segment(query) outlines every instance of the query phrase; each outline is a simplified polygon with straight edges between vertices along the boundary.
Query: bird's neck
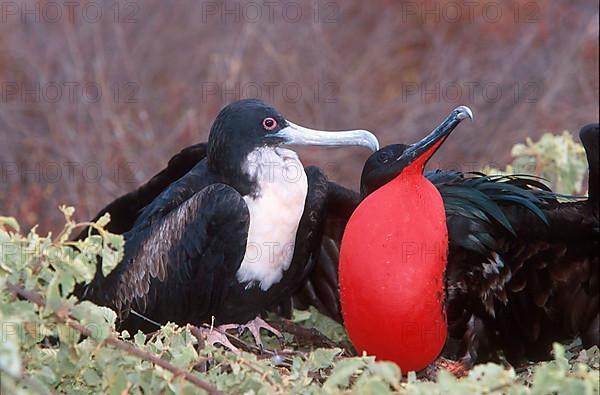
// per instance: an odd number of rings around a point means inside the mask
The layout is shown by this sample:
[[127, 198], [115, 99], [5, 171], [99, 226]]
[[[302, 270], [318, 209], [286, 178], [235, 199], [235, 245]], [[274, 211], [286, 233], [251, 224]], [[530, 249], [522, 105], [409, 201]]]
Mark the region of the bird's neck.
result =
[[250, 215], [250, 225], [248, 233], [246, 253], [237, 274], [238, 281], [249, 287], [259, 285], [261, 290], [266, 291], [273, 285], [282, 280], [284, 273], [291, 264], [295, 248], [296, 233], [303, 214], [308, 190], [308, 181], [304, 169], [295, 152], [282, 148], [262, 147], [251, 152], [242, 166], [242, 170], [252, 182], [253, 188], [252, 193], [244, 196]]
[[242, 145], [224, 144], [218, 144], [209, 140], [207, 159], [207, 164], [209, 172], [219, 177], [221, 181], [237, 190], [243, 196], [250, 194], [254, 187], [253, 182], [243, 170], [243, 165], [249, 153], [252, 149]]
[[404, 201], [409, 201], [414, 199], [418, 199], [419, 196], [413, 192], [428, 187], [430, 183], [423, 175], [421, 170], [409, 168], [407, 168], [393, 179], [389, 182], [390, 188], [396, 191], [396, 193], [403, 195]]
[[[448, 237], [444, 205], [441, 196], [436, 188], [421, 173], [414, 174], [403, 172], [377, 192], [381, 195], [379, 201], [390, 206], [380, 212], [394, 213], [391, 217], [395, 223], [392, 228], [394, 232], [405, 248], [400, 252], [408, 254], [403, 260], [408, 261], [415, 260], [415, 266], [433, 264], [444, 270], [447, 260], [447, 253]], [[412, 254], [414, 249], [418, 250], [420, 254]]]
[[209, 152], [208, 167], [211, 172], [222, 177], [223, 181], [234, 188], [243, 196], [259, 196], [261, 184], [276, 182], [282, 178], [288, 182], [293, 182], [301, 177], [301, 173], [304, 174], [304, 169], [296, 153], [291, 150], [279, 147], [262, 146], [244, 150], [239, 147], [229, 147], [228, 151], [215, 155], [209, 155], [215, 152]]
[[267, 187], [278, 185], [282, 187], [293, 184], [303, 177], [305, 178], [304, 168], [295, 151], [278, 147], [258, 147], [248, 153], [245, 159], [240, 166], [240, 181], [248, 185], [249, 189], [248, 193], [242, 193], [243, 196], [249, 195], [254, 198], [260, 196], [261, 190]]

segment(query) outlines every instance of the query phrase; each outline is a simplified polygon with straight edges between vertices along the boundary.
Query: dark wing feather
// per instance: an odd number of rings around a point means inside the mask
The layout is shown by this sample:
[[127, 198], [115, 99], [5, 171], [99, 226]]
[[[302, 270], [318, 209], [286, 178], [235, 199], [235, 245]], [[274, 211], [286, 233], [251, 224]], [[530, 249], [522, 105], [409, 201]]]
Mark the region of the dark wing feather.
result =
[[[449, 260], [446, 275], [446, 300], [449, 335], [443, 355], [461, 359], [468, 364], [498, 358], [497, 350], [502, 350], [510, 362], [517, 363], [525, 357], [531, 359], [547, 358], [553, 341], [565, 340], [579, 334], [587, 347], [600, 342], [600, 256], [600, 228], [598, 195], [600, 135], [598, 123], [583, 128], [579, 135], [585, 147], [589, 165], [589, 200], [552, 193], [539, 178], [525, 175], [509, 176], [486, 176], [480, 173], [466, 174], [438, 170], [426, 173], [426, 177], [440, 190], [446, 210], [450, 242]], [[340, 320], [337, 283], [331, 281], [330, 273], [337, 272], [337, 257], [332, 253], [320, 256], [311, 279], [298, 297], [301, 302], [317, 306], [320, 311]], [[335, 302], [330, 301], [327, 292], [335, 293]]]
[[[506, 216], [501, 205], [513, 201], [540, 216], [539, 207], [532, 208], [529, 204], [541, 204], [542, 199], [532, 192], [519, 190], [514, 184], [536, 186], [538, 181], [528, 176], [522, 177], [487, 176], [475, 174], [469, 177], [462, 173], [450, 171], [435, 170], [426, 173], [426, 177], [431, 180], [441, 193], [446, 209], [451, 243], [482, 255], [486, 264], [491, 265], [488, 270], [497, 270], [498, 263], [493, 259], [488, 263], [496, 246], [495, 237], [500, 229], [501, 234], [514, 233], [511, 222]], [[319, 253], [314, 256], [315, 261], [314, 268], [302, 290], [297, 293], [294, 300], [296, 307], [303, 308], [312, 305], [325, 314], [341, 322], [337, 273], [338, 267], [339, 251], [343, 230], [353, 211], [360, 202], [360, 194], [330, 182], [324, 230], [319, 247]], [[494, 183], [506, 183], [500, 187], [490, 187]], [[542, 224], [545, 219], [542, 212], [539, 220]], [[547, 200], [554, 199], [551, 195]]]
[[447, 297], [449, 333], [445, 356], [460, 358], [468, 364], [497, 358], [497, 350], [501, 349], [510, 363], [518, 363], [525, 359], [534, 360], [548, 357], [552, 342], [564, 340], [580, 334], [586, 347], [599, 344], [600, 308], [599, 272], [600, 224], [597, 199], [599, 130], [596, 124], [583, 127], [580, 135], [586, 149], [590, 170], [589, 187], [590, 197], [586, 200], [553, 193], [535, 177], [517, 176], [476, 179], [474, 186], [485, 191], [502, 209], [518, 236], [514, 237], [500, 227], [480, 223], [480, 231], [470, 234], [480, 241], [491, 229], [495, 245], [489, 250], [490, 256], [476, 248], [470, 248], [453, 239], [452, 223], [459, 224], [459, 230], [466, 231], [457, 218], [449, 221], [451, 243], [447, 273]]
[[501, 232], [493, 234], [496, 246], [488, 257], [474, 250], [451, 244], [447, 272], [447, 298], [449, 330], [449, 344], [460, 343], [459, 351], [447, 351], [445, 356], [462, 359], [469, 364], [497, 358], [496, 351], [502, 349], [510, 363], [519, 363], [524, 359], [535, 360], [549, 357], [552, 342], [565, 340], [580, 334], [588, 346], [598, 343], [597, 331], [600, 296], [598, 288], [599, 248], [598, 217], [594, 215], [588, 202], [560, 203], [542, 210], [550, 225], [541, 224], [536, 214], [521, 206], [504, 207], [504, 212], [516, 229], [517, 238]]
[[156, 211], [149, 210], [125, 236], [125, 256], [121, 263], [105, 278], [97, 277], [86, 292], [86, 297], [97, 303], [107, 305], [115, 309], [123, 320], [122, 328], [140, 329], [138, 318], [128, 315], [130, 308], [157, 322], [199, 323], [207, 320], [218, 312], [220, 301], [225, 299], [224, 294], [230, 282], [234, 279], [244, 254], [249, 222], [249, 214], [245, 203], [237, 191], [223, 184], [212, 184], [193, 194], [176, 207], [159, 213], [163, 215], [157, 218]]
[[[598, 325], [598, 219], [588, 202], [573, 198], [566, 202], [564, 196], [552, 193], [537, 179], [527, 176], [485, 176], [436, 171], [433, 178], [443, 198], [447, 214], [450, 242], [450, 252], [447, 273], [447, 305], [450, 336], [445, 354], [471, 363], [497, 358], [497, 349], [504, 349], [510, 361], [517, 361], [524, 356], [534, 359], [547, 357], [552, 342], [580, 333], [591, 333]], [[359, 201], [359, 196], [335, 185], [328, 203], [335, 207], [344, 207], [348, 210], [328, 211], [327, 218], [333, 213], [330, 229], [326, 227], [314, 269], [303, 289], [297, 293], [294, 301], [297, 307], [315, 306], [323, 313], [341, 322], [337, 276], [339, 247], [345, 224]]]
[[516, 226], [523, 230], [519, 216], [508, 217], [506, 209], [511, 208], [519, 208], [534, 215], [528, 219], [535, 230], [547, 228], [548, 220], [545, 211], [559, 205], [559, 200], [574, 202], [579, 199], [550, 192], [544, 184], [536, 177], [524, 175], [510, 176], [487, 176], [474, 173], [456, 177], [454, 172], [450, 172], [450, 176], [443, 178], [439, 175], [444, 171], [437, 171], [434, 179], [440, 182], [434, 183], [442, 196], [446, 212], [449, 231], [450, 243], [481, 254], [487, 256], [493, 252], [496, 244], [494, 240], [500, 236], [517, 236]]
[[327, 195], [325, 207], [323, 229], [318, 247], [310, 258], [314, 267], [303, 287], [294, 295], [294, 307], [305, 308], [310, 305], [314, 306], [322, 313], [329, 316], [338, 321], [342, 320], [339, 301], [338, 278], [338, 265], [341, 241], [344, 229], [352, 213], [360, 201], [360, 194], [332, 182], [328, 182]]
[[[199, 162], [206, 157], [207, 147], [207, 143], [199, 143], [185, 148], [170, 159], [166, 168], [162, 170], [154, 176], [146, 183], [135, 190], [124, 195], [116, 199], [105, 207], [96, 215], [92, 221], [96, 221], [107, 212], [111, 214], [111, 222], [107, 225], [106, 229], [113, 233], [120, 234], [130, 230], [138, 216], [138, 212], [150, 203], [172, 183], [181, 178]], [[87, 237], [89, 229], [85, 228], [77, 237], [78, 240]]]

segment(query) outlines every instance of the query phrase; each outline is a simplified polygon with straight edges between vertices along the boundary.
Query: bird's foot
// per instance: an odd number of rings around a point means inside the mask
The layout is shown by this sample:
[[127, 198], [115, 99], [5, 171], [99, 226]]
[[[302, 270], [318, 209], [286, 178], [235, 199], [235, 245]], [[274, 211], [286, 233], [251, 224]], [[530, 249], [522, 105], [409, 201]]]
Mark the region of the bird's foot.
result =
[[203, 328], [193, 327], [192, 332], [198, 339], [199, 335], [204, 343], [213, 346], [219, 344], [223, 346], [227, 349], [239, 355], [240, 350], [231, 343], [226, 333], [226, 325], [224, 325], [214, 328]]
[[451, 360], [443, 357], [439, 357], [426, 368], [424, 369], [423, 374], [425, 377], [431, 380], [435, 380], [438, 374], [440, 369], [445, 369], [456, 377], [460, 378], [465, 376], [468, 374], [469, 368], [464, 362]]
[[264, 347], [260, 334], [260, 330], [264, 329], [270, 332], [280, 339], [282, 338], [281, 332], [274, 328], [260, 317], [256, 317], [256, 318], [242, 325], [234, 324], [223, 325], [219, 328], [226, 330], [233, 329], [237, 329], [240, 336], [247, 329], [251, 332], [256, 344], [262, 352]]

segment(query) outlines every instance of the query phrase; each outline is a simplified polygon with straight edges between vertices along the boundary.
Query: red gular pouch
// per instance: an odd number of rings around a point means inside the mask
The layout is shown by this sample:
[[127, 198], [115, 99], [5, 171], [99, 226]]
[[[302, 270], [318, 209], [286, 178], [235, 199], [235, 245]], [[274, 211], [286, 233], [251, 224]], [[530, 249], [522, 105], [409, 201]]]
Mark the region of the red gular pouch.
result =
[[435, 360], [442, 350], [447, 336], [447, 324], [444, 306], [444, 272], [446, 268], [448, 251], [448, 234], [444, 205], [438, 190], [423, 175], [423, 167], [462, 119], [473, 116], [467, 107], [459, 107], [452, 112], [445, 121], [425, 138], [411, 146], [396, 145], [387, 147], [373, 154], [364, 167], [361, 192], [366, 195], [349, 220], [342, 241], [339, 268], [340, 293], [343, 317], [350, 339], [359, 353], [365, 352], [381, 360], [396, 362], [404, 372], [421, 370]]

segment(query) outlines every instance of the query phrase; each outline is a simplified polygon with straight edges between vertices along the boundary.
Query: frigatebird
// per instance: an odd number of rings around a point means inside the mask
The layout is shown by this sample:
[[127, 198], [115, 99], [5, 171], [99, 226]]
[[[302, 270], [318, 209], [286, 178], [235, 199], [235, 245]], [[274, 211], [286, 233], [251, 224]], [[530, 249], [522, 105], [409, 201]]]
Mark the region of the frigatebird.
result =
[[318, 167], [303, 167], [296, 153], [283, 145], [363, 146], [378, 150], [378, 140], [370, 132], [362, 130], [327, 132], [309, 129], [291, 123], [272, 107], [258, 100], [241, 100], [225, 107], [218, 115], [211, 128], [208, 143], [189, 147], [171, 160], [167, 168], [137, 190], [114, 201], [99, 213], [97, 218], [107, 212], [113, 215], [107, 230], [123, 233], [125, 241], [124, 258], [108, 276], [104, 277], [100, 269], [91, 283], [77, 289], [81, 297], [117, 310], [121, 320], [120, 327], [132, 331], [153, 329], [153, 323], [186, 323], [246, 324], [260, 345], [259, 328], [273, 329], [257, 316], [268, 307], [291, 295], [298, 287], [309, 271], [312, 262], [310, 258], [317, 246], [327, 202], [336, 192]]
[[[393, 276], [392, 262], [417, 257], [414, 271], [431, 270], [431, 277], [420, 280], [430, 293], [411, 295], [410, 290], [419, 290], [419, 279], [404, 265], [413, 283], [399, 275], [397, 283], [370, 283], [378, 295], [395, 292], [388, 288], [406, 286], [393, 294], [395, 298], [414, 296], [418, 305], [427, 301], [433, 315], [418, 316], [383, 341], [390, 350], [395, 341], [423, 336], [432, 350], [418, 361], [421, 350], [409, 352], [406, 368], [422, 368], [443, 345], [442, 356], [458, 362], [447, 366], [460, 370], [481, 362], [500, 360], [500, 353], [509, 363], [517, 365], [526, 360], [541, 360], [549, 357], [552, 341], [565, 341], [580, 335], [585, 346], [599, 345], [600, 299], [598, 270], [600, 231], [598, 185], [599, 125], [593, 124], [582, 128], [580, 134], [589, 162], [589, 198], [583, 199], [553, 193], [537, 178], [523, 175], [492, 176], [437, 170], [426, 172], [425, 176], [441, 195], [449, 237], [448, 262], [443, 276], [444, 298], [438, 302], [439, 282], [423, 283], [439, 276], [443, 261], [427, 268], [422, 265], [443, 252], [443, 235], [438, 247], [411, 241], [414, 233], [435, 215], [440, 222], [439, 199], [433, 198], [435, 207], [426, 206], [420, 214], [415, 211], [422, 200], [436, 193], [430, 188], [411, 205], [393, 197], [363, 213], [363, 221], [354, 235], [360, 241], [345, 240], [349, 259], [365, 255], [358, 270], [363, 287], [370, 287], [366, 280], [376, 273]], [[316, 265], [303, 288], [294, 296], [296, 306], [314, 305], [322, 312], [341, 322], [337, 260], [344, 220], [338, 217], [337, 236], [327, 239], [320, 251]], [[381, 189], [405, 180], [404, 166], [417, 148], [427, 143], [427, 139], [410, 147], [400, 144], [388, 146], [371, 155], [364, 167], [361, 182], [361, 195], [346, 190], [346, 207], [357, 207], [362, 199]], [[407, 241], [393, 247], [399, 255], [388, 258], [384, 255], [392, 247], [388, 244], [395, 233], [379, 234], [381, 244], [368, 245], [366, 232], [379, 226], [373, 223], [379, 221], [392, 227], [407, 223], [411, 217], [419, 224], [410, 228]], [[357, 326], [368, 323], [367, 335], [380, 336], [393, 318], [382, 316], [380, 320], [356, 318]], [[373, 302], [366, 307], [347, 307], [361, 312], [366, 308], [369, 314], [376, 309]], [[414, 306], [399, 306], [391, 299], [383, 305], [409, 309]], [[418, 178], [420, 163], [413, 165], [411, 176]], [[424, 160], [433, 152], [425, 151]]]
[[437, 189], [423, 175], [423, 167], [462, 119], [472, 118], [471, 110], [466, 107], [459, 107], [434, 131], [418, 143], [404, 149], [400, 155], [390, 158], [386, 166], [380, 166], [367, 172], [369, 179], [380, 185], [366, 196], [352, 214], [345, 228], [340, 249], [339, 270], [340, 298], [344, 323], [351, 341], [359, 353], [366, 352], [380, 359], [395, 361], [403, 370], [419, 370], [425, 367], [439, 355], [446, 341], [446, 314], [444, 304], [444, 272], [446, 268], [448, 248], [448, 234], [443, 201]]

